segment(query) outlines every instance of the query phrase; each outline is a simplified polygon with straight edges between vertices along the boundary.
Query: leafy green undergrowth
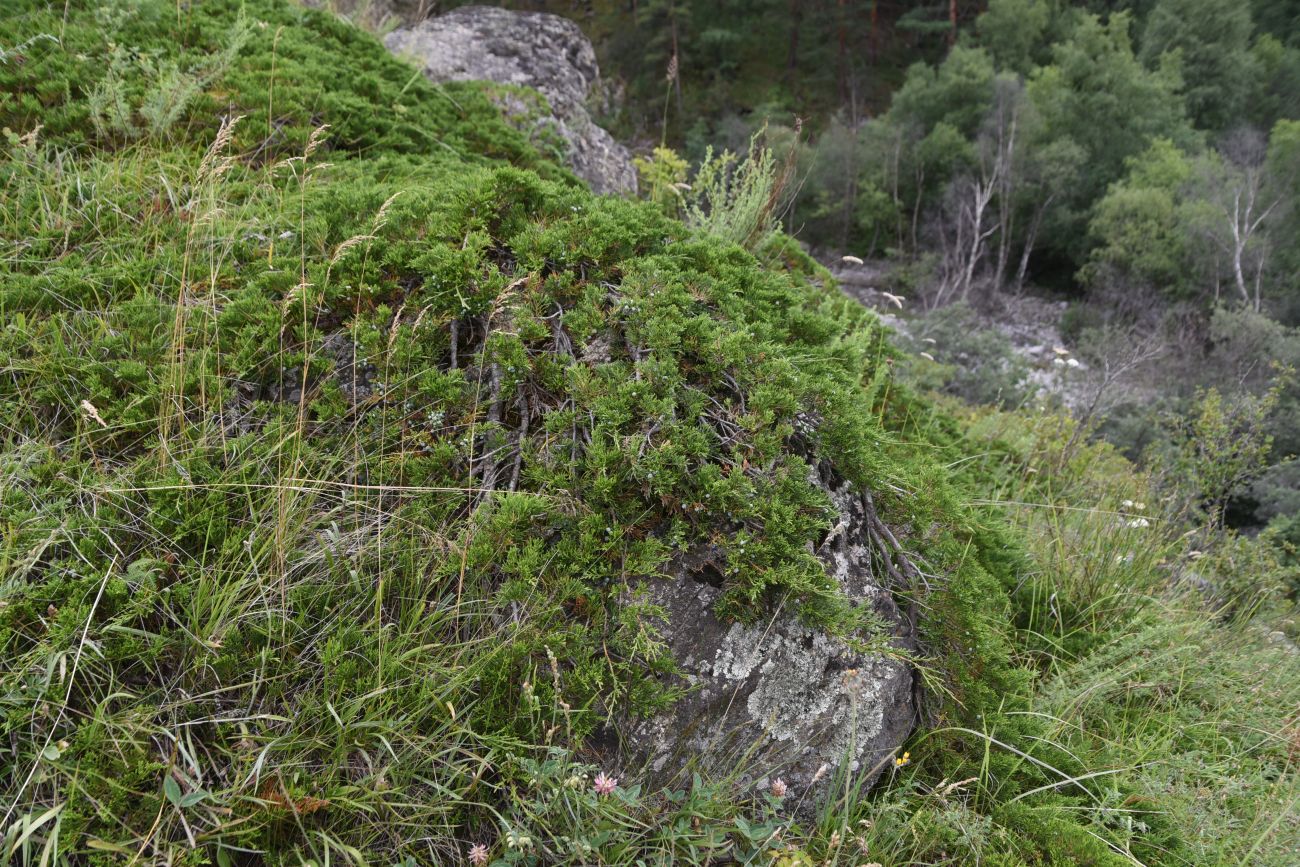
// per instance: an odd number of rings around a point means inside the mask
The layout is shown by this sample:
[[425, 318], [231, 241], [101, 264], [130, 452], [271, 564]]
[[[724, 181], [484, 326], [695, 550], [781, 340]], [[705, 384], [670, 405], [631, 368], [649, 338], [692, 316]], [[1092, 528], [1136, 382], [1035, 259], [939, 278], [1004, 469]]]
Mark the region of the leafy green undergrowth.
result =
[[[1293, 644], [1295, 609], [1281, 592], [1296, 571], [1268, 540], [1218, 536], [1188, 525], [1186, 516], [1108, 444], [1086, 442], [1068, 417], [970, 409], [951, 402], [945, 427], [958, 471], [987, 507], [1002, 515], [1025, 545], [1032, 564], [1012, 590], [1018, 656], [1038, 677], [1022, 703], [1014, 699], [976, 725], [942, 726], [914, 737], [913, 754], [923, 762], [907, 785], [886, 790], [864, 811], [874, 832], [866, 834], [884, 863], [933, 863], [945, 857], [994, 863], [1290, 864], [1300, 842], [1300, 779], [1297, 774], [1300, 703], [1300, 655]], [[982, 758], [953, 761], [973, 744], [986, 752]], [[1043, 783], [1031, 784], [1022, 772], [1027, 764], [1043, 774]]]
[[[5, 9], [0, 120], [6, 127], [0, 272], [0, 804], [1, 862], [453, 863], [476, 841], [507, 863], [690, 863], [964, 859], [977, 849], [1005, 863], [1111, 863], [1127, 850], [1181, 864], [1193, 830], [1178, 815], [1124, 826], [1127, 797], [1153, 797], [1138, 771], [1086, 776], [1134, 760], [1114, 744], [1142, 720], [1137, 709], [1075, 736], [1069, 714], [1103, 720], [1067, 679], [1155, 603], [1164, 552], [1114, 564], [1109, 517], [1082, 510], [1096, 524], [1024, 522], [979, 502], [1040, 496], [1053, 479], [1070, 479], [1072, 501], [1091, 477], [1045, 467], [1018, 498], [1008, 496], [1035, 430], [980, 441], [977, 428], [895, 383], [882, 329], [788, 241], [775, 239], [758, 258], [716, 239], [695, 237], [645, 204], [591, 197], [508, 128], [480, 88], [434, 88], [372, 40], [327, 16], [272, 2], [21, 4]], [[832, 518], [806, 469], [822, 459], [867, 491], [925, 564], [926, 586], [897, 589], [920, 609], [934, 719], [880, 792], [864, 798], [850, 783], [817, 824], [793, 829], [786, 804], [702, 779], [688, 792], [646, 792], [628, 778], [609, 796], [591, 790], [598, 763], [586, 737], [617, 712], [650, 712], [676, 697], [659, 676], [672, 668], [636, 586], [694, 544], [722, 543], [728, 555], [721, 614], [745, 620], [778, 603], [833, 631], [868, 629], [809, 552]], [[1251, 754], [1293, 784], [1278, 735]], [[1264, 854], [1291, 819], [1255, 835]], [[1137, 489], [1122, 463], [1105, 476]], [[1222, 808], [1223, 824], [1241, 814], [1240, 799]]]

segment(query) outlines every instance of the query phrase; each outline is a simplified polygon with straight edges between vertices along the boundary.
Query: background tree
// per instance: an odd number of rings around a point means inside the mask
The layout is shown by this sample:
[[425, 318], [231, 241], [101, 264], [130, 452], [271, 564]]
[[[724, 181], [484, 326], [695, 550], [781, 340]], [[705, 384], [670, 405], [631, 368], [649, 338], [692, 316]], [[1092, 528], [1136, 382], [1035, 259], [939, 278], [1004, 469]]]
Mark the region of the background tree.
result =
[[1013, 285], [1019, 291], [1025, 284], [1032, 257], [1044, 223], [1054, 218], [1055, 210], [1073, 188], [1086, 162], [1086, 154], [1083, 148], [1069, 138], [1058, 137], [1031, 145], [1024, 153], [1021, 179], [1014, 190], [1017, 211], [1022, 214], [1023, 235], [1019, 238], [1020, 254]]
[[940, 123], [945, 123], [967, 138], [973, 138], [978, 132], [988, 113], [993, 97], [992, 84], [996, 73], [992, 59], [982, 47], [957, 46], [937, 68], [918, 63], [909, 68], [905, 81], [894, 97], [888, 115], [893, 122], [917, 125], [926, 134]]
[[1129, 160], [1129, 173], [1123, 180], [1114, 184], [1098, 203], [1088, 226], [1093, 247], [1088, 264], [1082, 270], [1082, 279], [1089, 284], [1117, 280], [1161, 288], [1178, 296], [1194, 290], [1187, 262], [1187, 233], [1180, 207], [1182, 192], [1193, 172], [1192, 161], [1169, 139], [1158, 139], [1147, 151]]
[[1047, 62], [1047, 50], [1050, 44], [1046, 37], [1052, 18], [1052, 12], [1046, 0], [991, 0], [986, 11], [978, 18], [976, 26], [979, 42], [992, 56], [999, 69], [1027, 75], [1037, 66]]
[[1043, 121], [1045, 140], [1066, 139], [1081, 147], [1086, 158], [1074, 187], [1064, 195], [1043, 245], [1078, 265], [1087, 259], [1086, 224], [1091, 205], [1103, 195], [1109, 183], [1122, 175], [1126, 159], [1143, 151], [1155, 138], [1166, 137], [1180, 143], [1192, 140], [1178, 93], [1180, 81], [1175, 71], [1165, 66], [1149, 71], [1134, 56], [1129, 35], [1130, 19], [1126, 13], [1117, 13], [1104, 23], [1095, 16], [1082, 15], [1068, 40], [1053, 46], [1052, 65], [1037, 70], [1031, 79], [1028, 92]]
[[1163, 62], [1176, 62], [1181, 70], [1184, 97], [1188, 114], [1198, 128], [1212, 130], [1224, 130], [1237, 119], [1244, 99], [1254, 86], [1259, 75], [1257, 59], [1250, 50], [1253, 27], [1249, 5], [1245, 3], [1224, 3], [1219, 0], [1159, 0], [1151, 12], [1142, 35], [1141, 58], [1151, 69]]
[[1300, 325], [1300, 245], [1296, 241], [1300, 236], [1300, 120], [1279, 120], [1270, 132], [1266, 167], [1274, 194], [1282, 200], [1272, 219], [1271, 233], [1275, 240], [1272, 278], [1275, 296], [1269, 299], [1271, 312], [1286, 324]]
[[993, 281], [995, 288], [1001, 282], [1008, 259], [1019, 157], [1025, 132], [1024, 116], [1026, 104], [1023, 85], [1018, 76], [1002, 75], [994, 79], [992, 104], [975, 144], [976, 164], [973, 169], [954, 178], [945, 197], [946, 218], [941, 223], [941, 228], [953, 227], [953, 244], [947, 244], [948, 233], [944, 230], [945, 276], [933, 303], [942, 303], [948, 294], [965, 300], [969, 295], [992, 238], [997, 237], [997, 259]]
[[1249, 122], [1262, 128], [1269, 128], [1279, 119], [1300, 119], [1300, 48], [1286, 44], [1271, 34], [1264, 33], [1258, 38], [1252, 48], [1252, 52], [1257, 71], [1254, 88], [1240, 108]]
[[1240, 301], [1258, 311], [1262, 309], [1264, 280], [1274, 246], [1271, 230], [1280, 221], [1289, 202], [1286, 175], [1292, 172], [1290, 160], [1283, 157], [1270, 161], [1268, 140], [1254, 128], [1240, 128], [1224, 139], [1217, 151], [1200, 159], [1189, 196], [1196, 204], [1194, 221], [1203, 236], [1212, 242], [1220, 254], [1221, 266]]
[[1254, 19], [1262, 32], [1270, 34], [1293, 46], [1300, 46], [1300, 0], [1253, 0], [1250, 4]]

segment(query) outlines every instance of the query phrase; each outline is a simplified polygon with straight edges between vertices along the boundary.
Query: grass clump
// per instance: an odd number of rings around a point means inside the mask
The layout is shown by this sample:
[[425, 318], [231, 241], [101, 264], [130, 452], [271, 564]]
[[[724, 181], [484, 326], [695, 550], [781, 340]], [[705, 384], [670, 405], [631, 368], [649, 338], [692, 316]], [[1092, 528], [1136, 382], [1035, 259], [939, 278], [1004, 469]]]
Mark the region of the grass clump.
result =
[[[1108, 444], [1079, 441], [1073, 420], [1055, 416], [954, 408], [962, 420], [960, 446], [964, 474], [1009, 521], [1031, 559], [1012, 590], [1017, 652], [1036, 680], [1022, 700], [1009, 700], [979, 725], [919, 734], [920, 754], [944, 745], [933, 758], [942, 770], [915, 777], [922, 797], [903, 795], [902, 803], [956, 815], [984, 858], [1033, 863], [1034, 852], [1060, 863], [1286, 863], [1293, 858], [1300, 820], [1294, 744], [1300, 656], [1278, 630], [1295, 612], [1279, 590], [1294, 570], [1268, 541], [1207, 532], [1197, 509], [1133, 467]], [[934, 846], [955, 845], [952, 833], [925, 846], [889, 835], [901, 864], [933, 857]], [[983, 746], [984, 758], [954, 766], [952, 740]], [[933, 778], [967, 781], [957, 802]], [[889, 804], [907, 788], [886, 793], [880, 803]], [[1025, 779], [1030, 765], [1040, 783]]]

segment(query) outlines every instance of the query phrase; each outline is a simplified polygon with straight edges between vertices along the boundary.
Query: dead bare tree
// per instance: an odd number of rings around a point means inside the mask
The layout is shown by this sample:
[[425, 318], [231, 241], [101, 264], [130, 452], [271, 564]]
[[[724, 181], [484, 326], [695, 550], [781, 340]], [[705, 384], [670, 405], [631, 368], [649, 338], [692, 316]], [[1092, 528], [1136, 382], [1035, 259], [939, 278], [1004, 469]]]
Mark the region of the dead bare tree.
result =
[[1096, 362], [1099, 376], [1092, 381], [1085, 403], [1073, 413], [1076, 423], [1070, 437], [1061, 453], [1060, 466], [1064, 466], [1069, 461], [1082, 438], [1090, 432], [1112, 395], [1115, 388], [1137, 370], [1165, 354], [1168, 346], [1156, 333], [1141, 335], [1130, 329], [1112, 331], [1108, 338], [1101, 341], [1103, 347]]
[[961, 197], [962, 206], [959, 215], [959, 227], [964, 228], [965, 242], [959, 248], [961, 270], [958, 277], [957, 292], [964, 301], [968, 297], [976, 270], [984, 255], [986, 241], [999, 230], [997, 223], [986, 219], [986, 214], [1004, 167], [999, 162], [994, 165], [992, 175], [977, 179], [970, 179], [967, 183], [967, 194]]
[[1019, 178], [1013, 191], [1021, 209], [1027, 210], [1027, 221], [1021, 244], [1019, 261], [1013, 285], [1017, 292], [1023, 287], [1032, 255], [1041, 229], [1052, 208], [1074, 181], [1086, 159], [1086, 154], [1078, 144], [1068, 139], [1057, 139], [1047, 142], [1028, 144], [1020, 149], [1022, 158], [1017, 168]]
[[1254, 128], [1241, 128], [1225, 138], [1218, 151], [1218, 157], [1209, 157], [1201, 162], [1196, 192], [1210, 207], [1211, 219], [1202, 220], [1203, 233], [1217, 246], [1231, 271], [1231, 280], [1242, 303], [1257, 311], [1262, 308], [1262, 284], [1271, 251], [1267, 230], [1270, 221], [1289, 200], [1285, 188], [1268, 165], [1268, 144], [1264, 135]]
[[1025, 98], [1023, 82], [1017, 76], [1000, 76], [995, 80], [993, 104], [976, 143], [977, 170], [958, 177], [949, 185], [945, 204], [954, 237], [949, 241], [946, 232], [941, 232], [945, 250], [942, 282], [936, 304], [954, 298], [968, 299], [981, 265], [989, 253], [990, 239], [997, 238], [993, 281], [995, 286], [1002, 285], [1010, 258], [1014, 236], [1017, 190], [1021, 175], [1023, 122], [1028, 103]]
[[1004, 281], [1014, 235], [1018, 184], [1021, 179], [1021, 165], [1023, 161], [1019, 146], [1023, 131], [1023, 116], [1027, 105], [1023, 81], [1017, 76], [1000, 75], [994, 82], [994, 101], [981, 144], [981, 150], [993, 150], [993, 158], [999, 165], [996, 187], [998, 219], [997, 230], [997, 255], [994, 273], [994, 286], [1001, 287]]

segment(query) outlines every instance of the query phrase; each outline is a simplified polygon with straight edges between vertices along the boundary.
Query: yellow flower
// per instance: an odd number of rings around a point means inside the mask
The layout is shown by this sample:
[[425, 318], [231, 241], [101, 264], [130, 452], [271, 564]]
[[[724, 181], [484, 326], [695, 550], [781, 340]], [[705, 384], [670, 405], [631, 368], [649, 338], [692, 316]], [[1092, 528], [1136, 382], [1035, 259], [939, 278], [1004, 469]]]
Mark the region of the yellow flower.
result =
[[910, 763], [910, 752], [905, 751], [901, 757], [895, 759], [895, 766], [900, 768]]

